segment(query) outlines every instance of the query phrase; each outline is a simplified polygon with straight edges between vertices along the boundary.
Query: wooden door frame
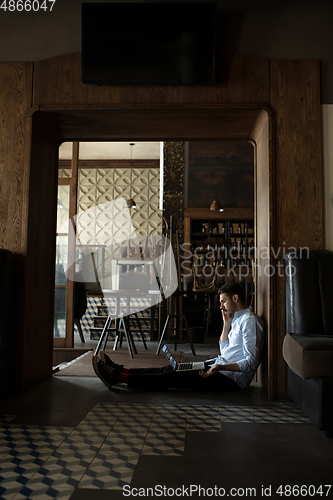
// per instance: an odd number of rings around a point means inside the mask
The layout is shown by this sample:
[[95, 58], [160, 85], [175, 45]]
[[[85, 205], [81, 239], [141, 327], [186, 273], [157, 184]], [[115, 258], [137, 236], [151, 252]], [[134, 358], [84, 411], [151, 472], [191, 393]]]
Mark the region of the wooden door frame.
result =
[[[130, 141], [134, 140], [159, 141], [163, 140], [188, 141], [252, 141], [256, 143], [261, 138], [253, 136], [259, 115], [263, 112], [269, 124], [270, 133], [267, 139], [267, 150], [269, 154], [269, 161], [267, 165], [257, 163], [257, 169], [266, 168], [268, 184], [265, 189], [269, 205], [267, 208], [269, 216], [268, 223], [267, 246], [271, 246], [274, 230], [275, 192], [273, 188], [274, 168], [273, 156], [272, 115], [270, 107], [262, 104], [188, 104], [180, 104], [160, 105], [156, 104], [136, 105], [42, 105], [32, 110], [32, 132], [35, 124], [43, 127], [43, 131], [57, 150], [63, 141]], [[275, 276], [267, 286], [268, 294], [262, 302], [267, 326], [268, 346], [268, 394], [271, 399], [275, 399], [276, 376], [277, 378], [273, 337], [274, 297]], [[54, 262], [54, 254], [47, 257], [43, 265]], [[34, 160], [42, 165], [43, 159], [35, 156]], [[48, 293], [52, 294], [52, 282]], [[50, 300], [46, 301], [50, 310]], [[57, 168], [56, 163], [53, 168]]]
[[[66, 316], [65, 337], [53, 338], [54, 348], [74, 348], [74, 268], [70, 267], [67, 272], [66, 291]], [[75, 235], [76, 227], [74, 222], [77, 211], [78, 172], [79, 154], [79, 143], [74, 141], [72, 147], [71, 170], [71, 178], [59, 178], [58, 185], [69, 185], [69, 220], [72, 221]], [[75, 259], [76, 241], [69, 237], [74, 233], [69, 231], [68, 250], [69, 260], [73, 263]]]
[[[68, 298], [67, 293], [66, 291], [65, 308], [65, 336], [63, 337], [54, 337], [53, 340], [53, 347], [56, 348], [62, 348], [67, 347], [66, 345], [67, 331], [67, 304], [69, 297]], [[70, 192], [71, 179], [69, 178], [59, 178], [58, 183], [58, 187], [61, 186], [68, 186], [69, 188], [69, 206], [71, 205]], [[66, 289], [67, 292], [68, 282], [66, 278], [66, 285], [59, 285], [58, 288]], [[55, 289], [57, 289], [57, 285], [55, 285]], [[58, 233], [56, 233], [56, 238], [58, 235]]]

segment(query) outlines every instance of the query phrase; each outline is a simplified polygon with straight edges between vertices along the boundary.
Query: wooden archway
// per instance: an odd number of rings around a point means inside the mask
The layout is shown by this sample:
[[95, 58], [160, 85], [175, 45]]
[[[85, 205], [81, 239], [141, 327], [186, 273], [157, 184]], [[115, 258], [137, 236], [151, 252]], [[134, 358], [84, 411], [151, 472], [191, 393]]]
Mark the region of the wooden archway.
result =
[[[179, 140], [191, 141], [196, 140], [224, 140], [251, 141], [255, 147], [256, 187], [255, 195], [256, 205], [260, 210], [255, 210], [255, 215], [257, 232], [256, 237], [259, 247], [271, 248], [274, 236], [272, 221], [269, 216], [273, 211], [270, 205], [274, 198], [270, 181], [273, 176], [272, 152], [268, 150], [271, 144], [272, 119], [269, 111], [257, 106], [220, 105], [200, 106], [185, 105], [179, 106], [149, 106], [135, 105], [130, 109], [117, 106], [54, 107], [42, 106], [33, 114], [32, 121], [33, 138], [31, 171], [36, 173], [36, 179], [40, 178], [40, 173], [48, 163], [48, 172], [56, 170], [56, 165], [51, 169], [51, 160], [56, 161], [56, 150], [60, 141], [79, 141], [100, 140], [119, 141], [138, 140], [142, 141]], [[267, 386], [269, 394], [273, 398], [273, 388], [276, 378], [273, 345], [272, 319], [274, 315], [272, 296], [274, 278], [259, 272], [256, 285], [257, 295], [258, 313], [265, 318], [267, 329]], [[45, 220], [43, 233], [47, 236], [44, 248], [38, 247], [40, 254], [39, 259], [43, 260], [48, 259], [47, 267], [52, 269], [54, 260], [54, 236], [52, 220], [55, 203], [57, 183], [54, 175], [48, 178], [48, 185], [49, 213]], [[46, 191], [46, 177], [42, 182], [39, 190]], [[49, 346], [49, 339], [44, 336], [43, 341]], [[38, 196], [31, 202], [39, 205]], [[266, 262], [258, 261], [258, 266], [265, 266]], [[32, 326], [29, 336], [34, 334]]]

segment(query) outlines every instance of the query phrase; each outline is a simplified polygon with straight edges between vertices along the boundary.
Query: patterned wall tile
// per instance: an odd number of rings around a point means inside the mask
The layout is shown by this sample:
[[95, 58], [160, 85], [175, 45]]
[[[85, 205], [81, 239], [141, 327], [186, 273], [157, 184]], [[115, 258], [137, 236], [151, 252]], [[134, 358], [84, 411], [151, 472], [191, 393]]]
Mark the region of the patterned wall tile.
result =
[[79, 172], [79, 185], [82, 186], [95, 186], [97, 181], [97, 169], [80, 169]]
[[58, 172], [58, 177], [61, 178], [71, 178], [72, 174], [72, 173], [71, 169], [59, 169]]
[[[113, 215], [100, 210], [95, 206], [122, 197], [135, 199], [138, 208], [130, 210], [134, 227], [139, 234], [161, 234], [162, 222], [162, 217], [159, 207], [159, 169], [79, 169], [78, 200], [78, 211], [80, 215], [80, 220], [78, 224], [80, 241], [85, 244], [103, 244], [108, 245], [115, 241], [113, 251], [127, 239], [127, 234], [122, 223], [115, 221]], [[86, 214], [82, 214], [84, 210], [89, 210]]]

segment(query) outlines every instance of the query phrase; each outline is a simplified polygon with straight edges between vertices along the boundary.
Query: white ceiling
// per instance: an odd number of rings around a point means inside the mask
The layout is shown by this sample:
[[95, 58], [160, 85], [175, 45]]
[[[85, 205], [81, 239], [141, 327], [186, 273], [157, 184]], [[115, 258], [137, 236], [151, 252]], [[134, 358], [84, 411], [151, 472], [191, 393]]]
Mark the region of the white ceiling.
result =
[[[131, 159], [135, 160], [140, 159], [144, 159], [148, 160], [160, 158], [160, 142], [131, 142], [80, 142], [79, 147], [79, 159], [110, 159], [125, 160]], [[64, 142], [59, 149], [59, 159], [71, 159], [72, 155], [72, 142]], [[129, 144], [135, 144], [132, 146]]]

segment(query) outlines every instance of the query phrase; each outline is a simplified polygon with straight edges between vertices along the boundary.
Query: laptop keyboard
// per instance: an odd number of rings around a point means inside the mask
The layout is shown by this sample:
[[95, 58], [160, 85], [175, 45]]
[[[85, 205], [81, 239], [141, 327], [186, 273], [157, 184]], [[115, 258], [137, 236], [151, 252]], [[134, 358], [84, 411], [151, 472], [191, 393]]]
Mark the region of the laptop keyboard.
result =
[[180, 363], [178, 366], [178, 371], [186, 370], [191, 369], [192, 369], [193, 365], [193, 363], [191, 362], [187, 363]]

